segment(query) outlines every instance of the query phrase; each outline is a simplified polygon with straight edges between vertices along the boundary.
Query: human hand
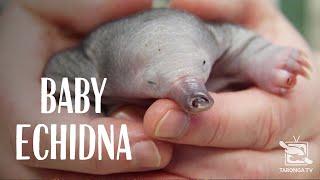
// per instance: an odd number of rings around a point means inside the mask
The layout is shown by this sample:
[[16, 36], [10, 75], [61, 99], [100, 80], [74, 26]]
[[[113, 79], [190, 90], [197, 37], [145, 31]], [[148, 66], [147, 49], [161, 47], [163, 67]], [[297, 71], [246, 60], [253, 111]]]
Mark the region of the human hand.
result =
[[[295, 88], [288, 95], [281, 97], [268, 93], [256, 88], [252, 88], [237, 92], [211, 93], [215, 100], [214, 105], [209, 111], [187, 117], [172, 100], [157, 100], [148, 110], [144, 118], [145, 129], [149, 135], [160, 140], [181, 144], [201, 146], [206, 146], [207, 148], [191, 146], [176, 146], [172, 162], [166, 169], [170, 172], [188, 177], [197, 178], [273, 178], [277, 177], [294, 178], [300, 177], [305, 178], [320, 177], [320, 112], [318, 108], [320, 104], [320, 93], [319, 64], [313, 60], [309, 62], [314, 65], [311, 80], [299, 79]], [[308, 46], [303, 39], [276, 8], [268, 0], [237, 0], [233, 1], [223, 0], [202, 0], [198, 1], [184, 0], [172, 0], [171, 7], [189, 11], [207, 20], [220, 20], [240, 24], [259, 33], [266, 38], [277, 44], [295, 47], [305, 51], [311, 59], [314, 59]], [[309, 141], [309, 157], [314, 161], [310, 166], [315, 170], [311, 173], [280, 173], [279, 168], [284, 166], [284, 151], [279, 145], [279, 141], [292, 140], [292, 136], [300, 137], [300, 141]]]
[[[93, 117], [88, 114], [84, 115], [70, 114], [66, 112], [60, 114], [56, 113], [48, 115], [40, 114], [40, 78], [49, 57], [58, 51], [72, 46], [80, 40], [81, 36], [95, 28], [98, 24], [118, 18], [140, 10], [150, 8], [152, 2], [148, 0], [134, 0], [129, 2], [117, 0], [111, 1], [76, 1], [70, 0], [62, 1], [41, 0], [37, 1], [26, 1], [12, 2], [1, 18], [1, 24], [0, 37], [1, 41], [0, 50], [1, 68], [0, 73], [1, 93], [0, 112], [2, 118], [1, 125], [1, 157], [3, 161], [8, 162], [7, 166], [2, 168], [1, 176], [9, 178], [35, 178], [35, 169], [21, 167], [19, 162], [34, 167], [94, 174], [107, 174], [123, 172], [141, 171], [159, 169], [167, 165], [171, 156], [171, 148], [168, 144], [153, 140], [144, 134], [142, 123], [136, 119], [142, 119], [131, 115], [131, 120], [121, 120], [114, 118]], [[112, 123], [115, 128], [115, 135], [119, 134], [120, 124], [127, 124], [133, 160], [129, 161], [124, 159], [111, 161], [106, 158], [100, 162], [97, 158], [96, 151], [93, 159], [84, 161], [76, 160], [52, 160], [36, 161], [32, 154], [32, 130], [26, 131], [23, 138], [29, 140], [29, 144], [23, 147], [24, 155], [30, 155], [32, 160], [18, 162], [13, 159], [15, 151], [10, 148], [10, 141], [15, 142], [16, 124], [30, 124], [34, 127], [38, 123], [50, 125], [55, 124], [78, 124], [88, 124], [94, 128], [99, 124], [104, 124], [107, 128]], [[42, 136], [41, 141], [41, 150], [50, 149], [50, 136]], [[108, 157], [106, 152], [103, 152], [103, 157]], [[64, 174], [55, 172], [54, 174]]]

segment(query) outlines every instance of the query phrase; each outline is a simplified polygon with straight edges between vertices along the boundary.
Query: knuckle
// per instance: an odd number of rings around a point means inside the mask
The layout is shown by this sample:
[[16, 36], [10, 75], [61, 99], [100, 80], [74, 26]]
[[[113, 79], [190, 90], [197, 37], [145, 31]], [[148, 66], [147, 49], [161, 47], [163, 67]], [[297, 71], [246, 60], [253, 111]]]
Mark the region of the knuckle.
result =
[[261, 117], [259, 120], [262, 123], [259, 123], [259, 132], [257, 132], [257, 137], [256, 142], [254, 145], [255, 148], [260, 149], [270, 149], [276, 146], [277, 146], [277, 140], [283, 130], [281, 110], [280, 107], [273, 103], [272, 105], [272, 102], [268, 109], [267, 110]]
[[212, 134], [207, 142], [208, 145], [212, 146], [216, 145], [224, 138], [226, 130], [227, 130], [228, 125], [230, 117], [227, 115], [223, 115], [223, 116], [217, 113], [212, 113], [215, 115], [210, 118], [210, 126]]
[[276, 140], [279, 138], [282, 131], [282, 129], [283, 125], [281, 124], [282, 120], [279, 110], [280, 109], [277, 109], [273, 108], [270, 119], [267, 121], [266, 128], [266, 138], [265, 142], [262, 147], [265, 149], [270, 149], [274, 147], [277, 144]]

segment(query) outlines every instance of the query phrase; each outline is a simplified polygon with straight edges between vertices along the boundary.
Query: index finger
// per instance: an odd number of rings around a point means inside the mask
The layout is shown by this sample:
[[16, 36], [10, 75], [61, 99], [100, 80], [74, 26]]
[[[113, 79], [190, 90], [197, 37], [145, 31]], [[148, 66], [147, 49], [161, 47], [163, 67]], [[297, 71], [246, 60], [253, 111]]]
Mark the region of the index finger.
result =
[[308, 54], [311, 54], [310, 49], [306, 42], [301, 36], [288, 21], [280, 12], [276, 7], [274, 1], [264, 0], [237, 0], [233, 1], [225, 0], [201, 0], [197, 1], [187, 0], [173, 0], [170, 6], [173, 8], [185, 10], [190, 12], [206, 20], [218, 21], [239, 24], [251, 29], [260, 34], [266, 38], [280, 45], [298, 48], [302, 50]]

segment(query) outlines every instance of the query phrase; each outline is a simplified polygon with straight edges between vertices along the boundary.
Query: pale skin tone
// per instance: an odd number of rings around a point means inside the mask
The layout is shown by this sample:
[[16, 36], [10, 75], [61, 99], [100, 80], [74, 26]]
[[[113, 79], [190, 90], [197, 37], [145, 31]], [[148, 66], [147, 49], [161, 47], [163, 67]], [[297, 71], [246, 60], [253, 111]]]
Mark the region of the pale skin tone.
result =
[[[157, 128], [161, 118], [168, 112], [174, 112], [169, 121], [169, 127], [182, 127], [178, 118], [183, 114], [175, 103], [169, 100], [157, 100], [148, 110], [144, 116], [144, 110], [134, 107], [124, 107], [114, 114], [114, 118], [97, 118], [85, 116], [64, 114], [45, 116], [39, 115], [39, 104], [40, 100], [39, 94], [40, 84], [38, 80], [49, 56], [61, 49], [72, 46], [80, 39], [69, 35], [76, 33], [82, 35], [93, 29], [97, 24], [150, 7], [150, 1], [141, 1], [131, 4], [112, 1], [107, 2], [97, 1], [81, 1], [77, 4], [70, 5], [71, 0], [61, 3], [53, 1], [33, 1], [34, 3], [23, 3], [23, 6], [13, 5], [8, 9], [2, 18], [0, 36], [2, 42], [0, 46], [1, 71], [1, 114], [3, 119], [1, 141], [3, 143], [1, 149], [2, 159], [7, 165], [0, 173], [4, 177], [28, 177], [49, 176], [58, 177], [62, 175], [75, 177], [79, 174], [29, 168], [14, 160], [14, 152], [10, 146], [8, 134], [12, 136], [10, 141], [14, 144], [15, 123], [65, 123], [114, 124], [120, 123], [116, 119], [125, 119], [124, 123], [128, 124], [130, 137], [133, 144], [146, 140], [156, 146], [160, 155], [160, 161], [151, 160], [148, 164], [137, 165], [124, 161], [104, 161], [97, 166], [94, 161], [80, 162], [28, 162], [26, 165], [53, 169], [83, 172], [94, 174], [109, 174], [117, 172], [125, 172], [140, 171], [166, 168], [156, 173], [147, 173], [147, 177], [174, 174], [186, 177], [201, 178], [238, 177], [257, 178], [280, 177], [293, 178], [297, 177], [306, 178], [319, 177], [320, 151], [320, 116], [318, 108], [320, 104], [320, 94], [319, 65], [318, 61], [310, 61], [313, 67], [310, 80], [299, 78], [296, 87], [288, 95], [281, 97], [253, 88], [241, 92], [212, 94], [215, 99], [215, 103], [212, 109], [192, 117], [185, 125], [178, 137], [172, 137], [178, 133], [171, 132], [171, 138], [158, 138], [161, 128]], [[173, 8], [185, 9], [205, 19], [226, 21], [240, 24], [257, 32], [275, 43], [302, 49], [308, 54], [310, 60], [318, 58], [311, 54], [309, 47], [296, 31], [268, 1], [242, 0], [241, 3], [218, 0], [211, 1], [207, 0], [194, 1], [184, 0], [176, 0], [170, 3]], [[292, 136], [300, 136], [300, 140], [308, 140], [310, 148], [309, 153], [313, 163], [314, 172], [297, 174], [279, 173], [279, 167], [284, 167], [283, 156], [283, 151], [278, 145], [279, 140], [293, 140]], [[174, 156], [171, 158], [172, 148], [171, 143], [196, 145], [194, 146], [176, 145]], [[152, 140], [148, 135], [163, 142]], [[169, 166], [165, 167], [170, 162]]]
[[[7, 164], [0, 174], [4, 177], [10, 178], [14, 177], [19, 178], [42, 176], [45, 172], [27, 168], [21, 164], [33, 167], [45, 168], [94, 174], [110, 174], [118, 172], [130, 172], [160, 169], [166, 166], [171, 158], [172, 148], [168, 143], [156, 141], [145, 135], [142, 123], [126, 120], [121, 120], [114, 118], [98, 117], [86, 115], [62, 113], [46, 115], [40, 114], [40, 78], [47, 61], [51, 55], [60, 50], [72, 46], [79, 41], [81, 36], [101, 23], [151, 7], [150, 1], [132, 1], [130, 5], [124, 1], [77, 1], [76, 5], [73, 1], [40, 1], [23, 1], [11, 4], [6, 10], [1, 18], [1, 43], [0, 47], [1, 61], [1, 93], [1, 114], [3, 121], [1, 128], [2, 138], [1, 154], [3, 159]], [[128, 127], [128, 132], [132, 151], [135, 157], [133, 161], [124, 160], [114, 161], [106, 159], [102, 161], [93, 158], [87, 161], [52, 161], [48, 160], [42, 161], [28, 161], [22, 162], [14, 161], [15, 135], [15, 126], [22, 123], [35, 125], [39, 123], [50, 124], [88, 124], [95, 128], [100, 124], [104, 124], [107, 128], [111, 124], [115, 125], [115, 134], [119, 134], [120, 124], [125, 123]], [[49, 136], [41, 136], [41, 148], [51, 148], [44, 142], [49, 142]], [[24, 146], [24, 155], [32, 155], [32, 144]], [[32, 143], [32, 131], [27, 130], [23, 136]], [[11, 150], [5, 148], [11, 147], [10, 142], [13, 146]], [[106, 151], [102, 156], [107, 157]], [[52, 176], [56, 176], [53, 171]]]

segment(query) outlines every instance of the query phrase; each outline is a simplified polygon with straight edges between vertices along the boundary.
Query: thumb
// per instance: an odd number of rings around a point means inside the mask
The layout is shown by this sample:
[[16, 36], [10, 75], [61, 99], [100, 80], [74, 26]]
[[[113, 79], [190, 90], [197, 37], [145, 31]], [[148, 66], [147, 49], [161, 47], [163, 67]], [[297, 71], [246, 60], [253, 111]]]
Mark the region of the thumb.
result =
[[282, 120], [284, 117], [281, 113], [286, 103], [285, 99], [270, 95], [258, 89], [249, 89], [249, 90], [238, 92], [214, 94], [215, 104], [212, 108], [207, 111], [194, 115], [189, 115], [185, 113], [171, 100], [159, 100], [152, 105], [147, 111], [144, 118], [144, 129], [150, 135], [158, 139], [176, 143], [185, 144], [226, 148], [255, 148], [264, 149], [277, 146], [279, 144], [274, 144], [284, 129], [280, 128], [284, 126]]

